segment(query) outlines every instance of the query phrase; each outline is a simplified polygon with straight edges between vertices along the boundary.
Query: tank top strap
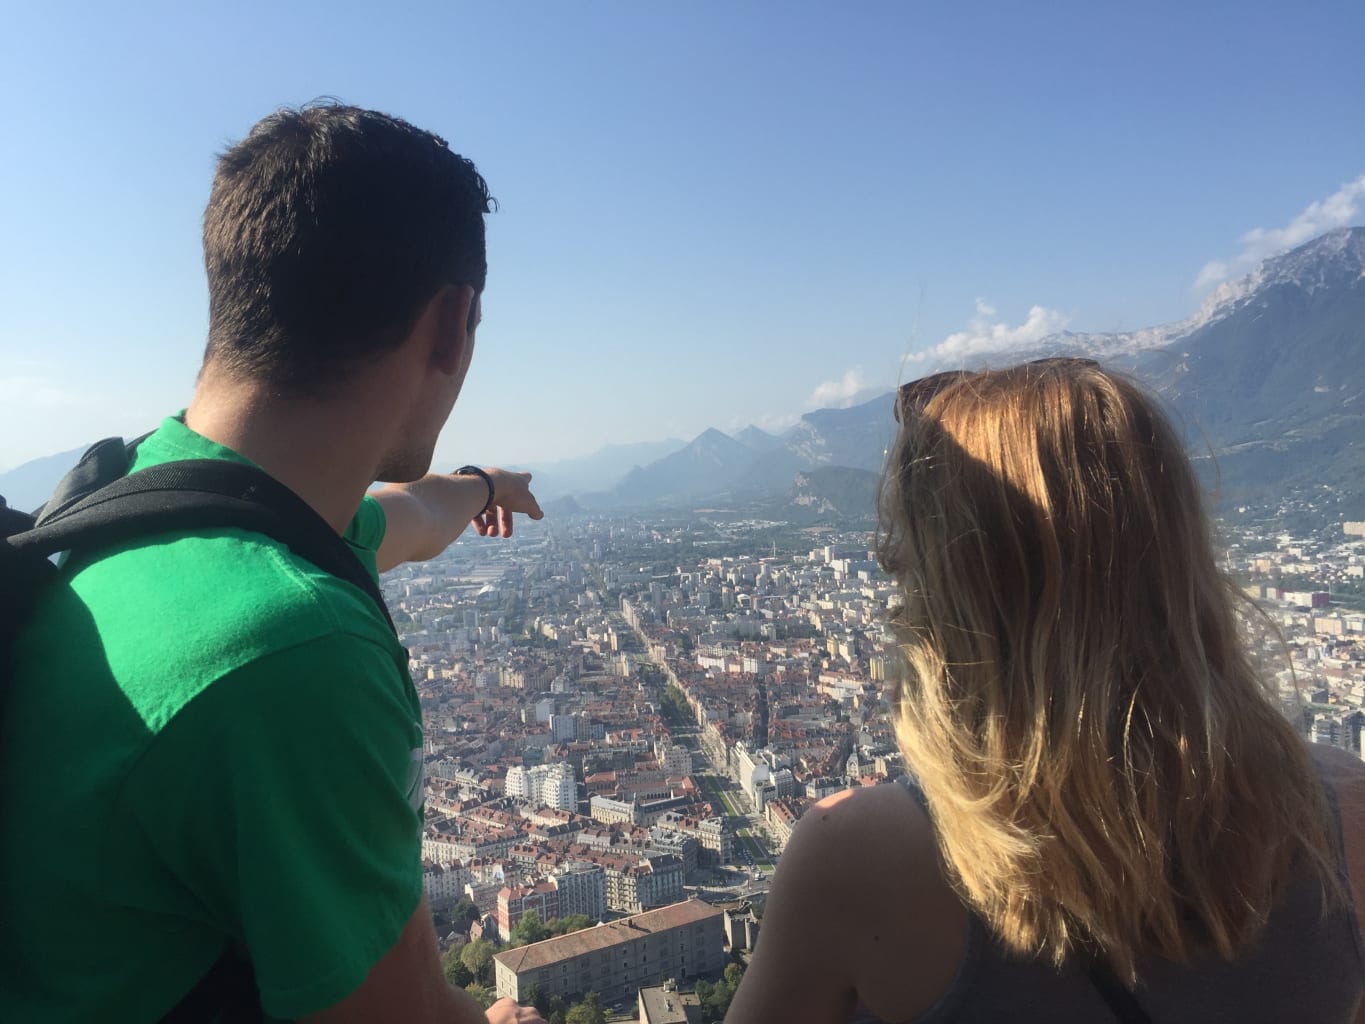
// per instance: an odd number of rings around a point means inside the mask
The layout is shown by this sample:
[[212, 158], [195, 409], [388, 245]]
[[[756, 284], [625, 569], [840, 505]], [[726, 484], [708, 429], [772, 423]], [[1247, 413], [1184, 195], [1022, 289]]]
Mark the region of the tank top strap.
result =
[[900, 776], [897, 781], [904, 787], [927, 814], [929, 810], [926, 797], [917, 780], [910, 772]]

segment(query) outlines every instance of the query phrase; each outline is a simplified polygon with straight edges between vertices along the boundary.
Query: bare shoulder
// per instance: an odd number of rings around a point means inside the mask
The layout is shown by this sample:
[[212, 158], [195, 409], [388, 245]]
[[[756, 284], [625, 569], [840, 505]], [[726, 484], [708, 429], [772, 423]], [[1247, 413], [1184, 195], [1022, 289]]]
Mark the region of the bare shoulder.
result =
[[931, 1005], [952, 981], [965, 950], [966, 910], [945, 878], [931, 821], [921, 806], [905, 787], [897, 784], [848, 790], [822, 799], [804, 814], [777, 871], [791, 870], [793, 887], [820, 888], [826, 922], [841, 935], [847, 974], [861, 1002], [884, 1020], [907, 1019]]
[[809, 834], [806, 839], [823, 844], [855, 842], [867, 857], [884, 853], [894, 857], [903, 868], [908, 844], [923, 843], [933, 844], [933, 831], [926, 813], [906, 788], [898, 783], [847, 790], [825, 797], [812, 806], [803, 817], [800, 824]]
[[[791, 863], [790, 875], [805, 865], [820, 866], [825, 884], [865, 893], [868, 878], [877, 876], [884, 869], [906, 882], [915, 874], [937, 875], [936, 847], [932, 827], [923, 809], [902, 785], [892, 784], [847, 790], [822, 798], [804, 813], [781, 860], [784, 867]], [[858, 868], [831, 878], [828, 868], [832, 862]], [[830, 892], [836, 898], [847, 894]]]
[[806, 810], [782, 854], [774, 880], [774, 890], [801, 890], [811, 894], [833, 919], [848, 915], [864, 917], [870, 905], [886, 909], [885, 893], [870, 899], [872, 887], [916, 894], [942, 878], [933, 830], [925, 812], [901, 784], [845, 790], [823, 798]]

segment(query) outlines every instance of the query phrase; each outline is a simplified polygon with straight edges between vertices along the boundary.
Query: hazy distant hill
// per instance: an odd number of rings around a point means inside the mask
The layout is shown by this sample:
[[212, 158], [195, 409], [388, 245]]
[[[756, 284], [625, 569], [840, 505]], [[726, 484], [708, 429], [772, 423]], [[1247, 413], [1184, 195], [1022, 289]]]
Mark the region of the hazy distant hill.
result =
[[572, 495], [568, 495], [539, 502], [546, 516], [554, 520], [568, 519], [573, 516], [580, 515], [584, 511]]
[[647, 465], [634, 467], [607, 495], [593, 496], [597, 504], [631, 505], [652, 503], [664, 499], [682, 499], [725, 492], [742, 469], [754, 460], [755, 454], [753, 449], [715, 428], [710, 428], [679, 450]]
[[619, 482], [632, 468], [650, 463], [683, 448], [687, 442], [675, 437], [663, 440], [607, 445], [589, 455], [527, 466], [533, 473], [533, 486], [538, 496], [547, 499], [573, 494], [582, 494], [609, 489]]
[[763, 452], [772, 450], [782, 447], [783, 439], [756, 426], [750, 425], [734, 435], [734, 439], [757, 452]]
[[683, 449], [653, 463], [633, 470], [610, 493], [587, 496], [585, 503], [596, 506], [625, 506], [669, 501], [683, 502], [725, 495], [743, 499], [784, 495], [791, 490], [796, 474], [824, 466], [844, 466], [876, 473], [895, 427], [891, 411], [891, 394], [845, 409], [825, 409], [808, 413], [781, 439], [751, 427], [741, 433], [747, 444], [715, 429], [707, 430]]
[[0, 496], [4, 497], [9, 506], [26, 512], [32, 511], [45, 502], [61, 479], [75, 464], [87, 448], [83, 447], [69, 451], [32, 460], [0, 475]]

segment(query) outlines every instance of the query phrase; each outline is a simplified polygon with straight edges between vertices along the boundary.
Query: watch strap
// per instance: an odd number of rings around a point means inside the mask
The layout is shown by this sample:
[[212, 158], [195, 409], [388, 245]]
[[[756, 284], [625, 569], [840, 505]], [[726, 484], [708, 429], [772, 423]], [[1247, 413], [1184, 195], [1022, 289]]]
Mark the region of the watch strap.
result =
[[481, 516], [487, 513], [493, 506], [495, 502], [495, 486], [492, 477], [482, 468], [471, 465], [465, 465], [454, 471], [454, 475], [475, 475], [481, 478], [487, 486], [488, 497], [483, 507], [476, 515]]

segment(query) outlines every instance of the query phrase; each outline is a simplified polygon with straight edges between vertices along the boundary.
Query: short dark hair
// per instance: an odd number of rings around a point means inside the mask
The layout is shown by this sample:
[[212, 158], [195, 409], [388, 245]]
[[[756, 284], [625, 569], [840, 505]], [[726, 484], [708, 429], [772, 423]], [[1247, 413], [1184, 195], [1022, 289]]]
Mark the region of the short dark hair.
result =
[[239, 377], [268, 380], [282, 391], [306, 394], [353, 371], [366, 358], [400, 344], [431, 297], [445, 284], [464, 284], [481, 293], [487, 276], [484, 215], [496, 206], [474, 164], [450, 150], [444, 139], [384, 113], [325, 102], [276, 112], [257, 123], [246, 138], [220, 156], [204, 218], [203, 241], [210, 300], [209, 337], [205, 357]]

